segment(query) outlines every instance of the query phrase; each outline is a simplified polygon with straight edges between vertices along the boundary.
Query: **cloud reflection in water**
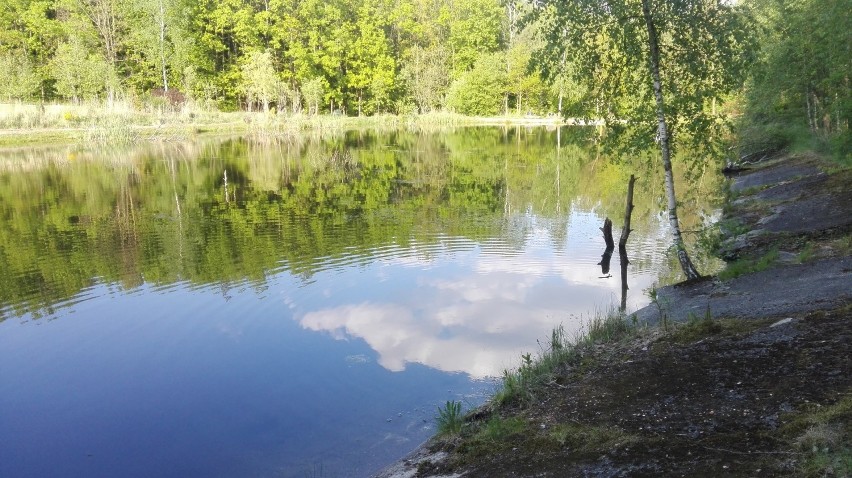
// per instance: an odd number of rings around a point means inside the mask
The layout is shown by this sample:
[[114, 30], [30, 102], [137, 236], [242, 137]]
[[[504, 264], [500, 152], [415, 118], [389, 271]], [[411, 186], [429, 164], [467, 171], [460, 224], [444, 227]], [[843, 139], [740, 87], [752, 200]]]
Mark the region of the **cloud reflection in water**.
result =
[[[499, 376], [504, 368], [516, 365], [520, 354], [536, 350], [538, 340], [545, 340], [554, 326], [563, 324], [569, 336], [578, 333], [582, 325], [581, 317], [607, 307], [618, 300], [620, 288], [619, 278], [600, 279], [598, 261], [598, 238], [575, 242], [570, 250], [556, 251], [546, 229], [537, 229], [528, 234], [522, 246], [509, 255], [494, 253], [480, 244], [458, 250], [429, 254], [429, 260], [413, 260], [411, 251], [400, 250], [400, 257], [388, 257], [356, 270], [348, 269], [338, 273], [346, 287], [331, 294], [325, 288], [320, 307], [291, 305], [301, 325], [309, 330], [329, 332], [337, 339], [362, 338], [378, 355], [377, 362], [390, 371], [403, 371], [408, 363], [420, 363], [445, 372], [464, 372], [475, 378]], [[653, 279], [649, 276], [631, 277], [631, 289], [641, 292]], [[390, 294], [385, 287], [383, 297], [374, 297], [377, 291], [370, 285], [379, 281], [397, 283]]]

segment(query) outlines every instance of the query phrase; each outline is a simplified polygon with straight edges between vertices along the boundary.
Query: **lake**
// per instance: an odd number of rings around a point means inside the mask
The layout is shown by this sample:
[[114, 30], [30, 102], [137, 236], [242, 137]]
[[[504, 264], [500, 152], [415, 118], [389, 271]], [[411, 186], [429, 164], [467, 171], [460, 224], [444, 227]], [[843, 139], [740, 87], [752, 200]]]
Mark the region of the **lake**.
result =
[[[462, 400], [466, 409], [483, 403], [496, 388], [501, 371], [518, 365], [520, 354], [537, 351], [556, 325], [575, 335], [595, 311], [605, 311], [623, 300], [617, 253], [608, 274], [598, 264], [605, 246], [599, 229], [607, 216], [620, 234], [628, 177], [637, 174], [625, 304], [630, 311], [648, 303], [647, 289], [678, 278], [677, 262], [667, 252], [670, 243], [661, 178], [653, 153], [630, 158], [608, 157], [595, 150], [593, 129], [521, 129], [493, 127], [427, 132], [352, 132], [264, 145], [234, 137], [108, 148], [76, 146], [7, 150], [0, 153], [0, 443], [0, 477], [211, 477], [250, 476], [307, 477], [364, 477], [406, 454], [434, 433], [436, 409], [448, 400]], [[679, 169], [683, 229], [694, 232], [711, 219], [719, 178], [693, 172], [688, 183]]]

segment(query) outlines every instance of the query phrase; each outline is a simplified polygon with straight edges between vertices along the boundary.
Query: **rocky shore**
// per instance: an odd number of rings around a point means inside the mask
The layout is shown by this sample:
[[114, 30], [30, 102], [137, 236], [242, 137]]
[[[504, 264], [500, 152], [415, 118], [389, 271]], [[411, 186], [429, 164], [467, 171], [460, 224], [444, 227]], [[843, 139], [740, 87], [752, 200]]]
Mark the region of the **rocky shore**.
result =
[[729, 264], [718, 276], [657, 289], [652, 305], [636, 312], [631, 331], [616, 340], [583, 346], [523, 402], [488, 404], [466, 415], [461, 433], [434, 438], [406, 458], [383, 471], [376, 477], [721, 476], [852, 476], [852, 184], [852, 171], [811, 154], [780, 154], [738, 167], [729, 182], [730, 194], [723, 214], [718, 252]]

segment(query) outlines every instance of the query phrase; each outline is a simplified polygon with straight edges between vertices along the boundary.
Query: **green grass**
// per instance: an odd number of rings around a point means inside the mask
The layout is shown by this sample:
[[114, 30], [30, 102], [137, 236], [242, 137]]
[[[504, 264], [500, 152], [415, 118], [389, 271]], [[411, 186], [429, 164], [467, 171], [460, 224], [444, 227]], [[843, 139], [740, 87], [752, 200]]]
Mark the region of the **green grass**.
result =
[[473, 440], [488, 443], [493, 443], [502, 442], [513, 436], [525, 433], [528, 426], [525, 420], [519, 417], [502, 418], [498, 416], [492, 416], [478, 432], [473, 436]]
[[597, 314], [588, 321], [586, 325], [585, 334], [581, 335], [576, 342], [579, 345], [589, 345], [601, 343], [607, 343], [619, 340], [629, 335], [635, 326], [629, 322], [627, 317], [623, 312], [613, 310], [605, 315]]
[[817, 251], [815, 246], [813, 242], [807, 242], [797, 256], [797, 263], [803, 263], [808, 262], [814, 260], [816, 257]]
[[681, 324], [677, 325], [672, 333], [671, 338], [674, 342], [683, 343], [690, 343], [701, 339], [705, 337], [717, 334], [721, 332], [723, 328], [720, 322], [714, 319], [708, 309], [700, 319], [693, 314], [690, 314], [686, 322]]
[[797, 461], [799, 476], [812, 477], [837, 476], [836, 477], [852, 476], [852, 395], [848, 394], [831, 406], [811, 406], [790, 416], [781, 431], [791, 439], [791, 445], [802, 454]]
[[582, 349], [595, 344], [613, 342], [629, 336], [636, 330], [635, 324], [631, 323], [623, 313], [617, 310], [611, 310], [605, 314], [599, 312], [586, 323], [578, 336], [572, 339], [566, 337], [564, 329], [561, 325], [553, 330], [549, 343], [542, 348], [538, 356], [534, 358], [530, 352], [521, 356], [521, 365], [516, 369], [504, 370], [501, 389], [495, 394], [494, 403], [499, 405], [524, 404], [534, 400], [538, 388], [551, 381], [559, 367], [578, 358]]
[[605, 427], [585, 425], [573, 423], [555, 425], [550, 432], [550, 438], [561, 446], [582, 454], [598, 453], [604, 453], [616, 447], [635, 443], [639, 440], [637, 436], [631, 435], [616, 427]]
[[442, 436], [449, 435], [456, 435], [461, 431], [464, 421], [461, 402], [451, 401], [446, 402], [443, 408], [438, 408], [438, 414], [436, 418], [438, 434]]
[[772, 266], [778, 260], [779, 254], [777, 248], [773, 248], [758, 259], [742, 259], [729, 263], [725, 269], [718, 274], [719, 279], [724, 280], [729, 280], [740, 276], [746, 274], [758, 272], [765, 270]]
[[530, 440], [535, 438], [535, 432], [524, 419], [516, 416], [505, 418], [493, 414], [487, 421], [478, 423], [476, 427], [469, 435], [465, 436], [458, 449], [460, 462], [473, 462], [482, 457], [504, 452], [512, 449], [526, 446]]

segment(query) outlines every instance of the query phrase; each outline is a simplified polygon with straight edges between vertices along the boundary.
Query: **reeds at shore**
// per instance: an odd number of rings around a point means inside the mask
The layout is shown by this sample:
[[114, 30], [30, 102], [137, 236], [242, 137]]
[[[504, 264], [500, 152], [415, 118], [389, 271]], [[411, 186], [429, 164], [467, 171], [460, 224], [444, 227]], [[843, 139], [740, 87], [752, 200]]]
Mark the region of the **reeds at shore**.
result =
[[537, 118], [517, 116], [495, 117], [471, 117], [449, 112], [436, 112], [412, 115], [383, 114], [370, 116], [283, 114], [274, 112], [224, 112], [190, 102], [179, 105], [171, 105], [166, 102], [135, 103], [130, 101], [116, 101], [110, 103], [98, 102], [29, 104], [25, 103], [0, 103], [0, 144], [22, 144], [47, 139], [54, 142], [81, 141], [87, 143], [127, 143], [139, 141], [181, 139], [200, 133], [227, 133], [245, 135], [250, 140], [263, 143], [292, 141], [296, 136], [306, 133], [332, 134], [358, 129], [425, 131], [438, 131], [450, 128], [479, 125], [544, 125], [555, 126], [562, 123], [558, 118]]

